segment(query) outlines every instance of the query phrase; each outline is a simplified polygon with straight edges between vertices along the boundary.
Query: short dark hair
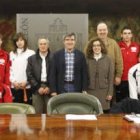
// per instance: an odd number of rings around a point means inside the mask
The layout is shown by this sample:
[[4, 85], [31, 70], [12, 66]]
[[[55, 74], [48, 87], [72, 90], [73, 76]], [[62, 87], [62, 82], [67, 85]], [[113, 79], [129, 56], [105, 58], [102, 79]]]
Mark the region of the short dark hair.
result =
[[122, 34], [124, 30], [131, 30], [132, 33], [132, 28], [128, 26], [124, 26], [121, 30], [121, 32]]
[[67, 33], [63, 36], [63, 40], [65, 40], [66, 36], [67, 37], [75, 36], [74, 37], [76, 40], [76, 34], [73, 32], [69, 33]]

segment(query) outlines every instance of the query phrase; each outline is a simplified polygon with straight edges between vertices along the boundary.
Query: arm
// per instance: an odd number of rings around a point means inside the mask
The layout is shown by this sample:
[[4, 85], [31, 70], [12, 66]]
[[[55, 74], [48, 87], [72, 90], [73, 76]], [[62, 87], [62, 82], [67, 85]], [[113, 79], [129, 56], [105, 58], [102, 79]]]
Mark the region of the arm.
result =
[[115, 42], [114, 46], [115, 44], [115, 84], [118, 85], [119, 85], [121, 81], [121, 77], [123, 72], [123, 60], [120, 48], [116, 42]]
[[9, 55], [7, 53], [7, 61], [6, 59], [7, 63], [6, 61], [5, 72], [5, 76], [4, 83], [10, 86], [10, 67], [11, 63], [10, 62]]
[[113, 95], [113, 86], [114, 74], [114, 70], [113, 63], [111, 59], [109, 59], [109, 66], [108, 77], [109, 85], [108, 89], [107, 100], [111, 100]]
[[26, 68], [27, 79], [31, 85], [32, 89], [34, 90], [38, 90], [40, 86], [38, 82], [35, 78], [34, 74], [33, 73], [34, 67], [33, 66], [34, 64], [31, 57], [29, 57], [28, 59], [27, 70]]
[[136, 80], [133, 75], [133, 72], [132, 74], [130, 70], [129, 69], [128, 78], [129, 86], [130, 98], [134, 99], [138, 99], [137, 89]]
[[85, 57], [84, 56], [83, 54], [82, 65], [82, 78], [83, 76], [82, 81], [82, 90], [85, 91], [87, 90], [88, 86], [88, 69]]
[[56, 77], [57, 71], [55, 59], [56, 59], [55, 56], [55, 55], [51, 58], [50, 63], [49, 73], [50, 73], [48, 78], [49, 82], [50, 89], [53, 96], [53, 93], [57, 94], [56, 91]]

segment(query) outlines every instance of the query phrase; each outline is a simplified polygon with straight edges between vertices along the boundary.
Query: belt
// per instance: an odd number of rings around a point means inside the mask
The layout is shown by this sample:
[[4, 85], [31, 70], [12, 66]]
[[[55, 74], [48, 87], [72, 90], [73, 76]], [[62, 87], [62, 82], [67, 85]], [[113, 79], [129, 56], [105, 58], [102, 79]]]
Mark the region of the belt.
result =
[[68, 83], [73, 84], [74, 83], [74, 79], [73, 81], [64, 81], [64, 83]]
[[46, 82], [41, 82], [41, 84], [46, 84]]

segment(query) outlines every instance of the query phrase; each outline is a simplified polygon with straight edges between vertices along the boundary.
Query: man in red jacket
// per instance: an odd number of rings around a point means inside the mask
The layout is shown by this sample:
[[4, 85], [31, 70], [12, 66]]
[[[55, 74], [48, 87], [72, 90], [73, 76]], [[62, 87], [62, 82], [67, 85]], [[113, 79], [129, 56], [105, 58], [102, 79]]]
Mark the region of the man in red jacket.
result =
[[2, 51], [2, 46], [3, 38], [1, 34], [0, 35], [0, 103], [5, 102], [12, 102], [12, 95], [10, 89], [10, 83], [9, 76], [10, 66], [10, 62], [8, 53], [3, 50]]
[[122, 40], [118, 43], [120, 47], [123, 59], [123, 74], [121, 79], [121, 83], [117, 88], [116, 98], [117, 102], [118, 102], [127, 97], [129, 97], [128, 78], [128, 72], [131, 67], [137, 63], [138, 63], [138, 57], [137, 57], [140, 50], [140, 48], [138, 47], [140, 47], [137, 43], [132, 41], [132, 37], [133, 37], [132, 31], [130, 27], [124, 27], [121, 32], [121, 36]]

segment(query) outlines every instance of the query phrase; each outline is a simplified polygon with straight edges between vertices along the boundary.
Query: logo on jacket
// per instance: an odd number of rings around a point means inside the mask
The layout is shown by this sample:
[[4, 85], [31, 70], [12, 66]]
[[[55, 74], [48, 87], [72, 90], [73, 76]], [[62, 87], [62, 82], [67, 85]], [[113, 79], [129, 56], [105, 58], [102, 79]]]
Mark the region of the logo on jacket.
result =
[[0, 65], [4, 65], [5, 61], [4, 59], [0, 59]]
[[131, 52], [136, 52], [137, 50], [137, 48], [135, 47], [131, 47]]

